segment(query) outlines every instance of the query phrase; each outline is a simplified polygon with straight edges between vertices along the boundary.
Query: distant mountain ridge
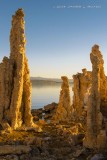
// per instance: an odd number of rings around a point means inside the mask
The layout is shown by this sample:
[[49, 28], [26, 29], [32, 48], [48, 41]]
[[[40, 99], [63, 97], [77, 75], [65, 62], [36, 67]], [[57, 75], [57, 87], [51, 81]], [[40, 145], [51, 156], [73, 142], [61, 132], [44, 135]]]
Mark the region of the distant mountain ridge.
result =
[[[38, 77], [30, 77], [31, 81], [46, 81], [53, 82], [57, 82], [61, 83], [63, 81], [61, 79], [55, 78], [50, 78]], [[74, 81], [71, 79], [69, 79], [70, 83], [72, 83]]]

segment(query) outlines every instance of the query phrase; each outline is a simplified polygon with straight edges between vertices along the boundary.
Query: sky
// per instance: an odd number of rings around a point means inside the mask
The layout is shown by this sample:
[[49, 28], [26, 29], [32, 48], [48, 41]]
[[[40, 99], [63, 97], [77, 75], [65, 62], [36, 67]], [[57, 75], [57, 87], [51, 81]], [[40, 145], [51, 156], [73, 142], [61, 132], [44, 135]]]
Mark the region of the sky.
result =
[[105, 71], [107, 75], [107, 0], [0, 0], [0, 63], [4, 56], [9, 56], [10, 52], [9, 45], [9, 39], [11, 24], [11, 18], [12, 16], [18, 8], [23, 8], [25, 15], [25, 30], [27, 42], [26, 47], [26, 54], [28, 59], [30, 71], [31, 76], [36, 77], [59, 78], [63, 75], [68, 76], [68, 78], [72, 78], [72, 75], [78, 73], [76, 72], [81, 72], [81, 68], [87, 68], [87, 70], [91, 70], [91, 66], [90, 57], [91, 49], [94, 44], [98, 44], [103, 55], [105, 62]]

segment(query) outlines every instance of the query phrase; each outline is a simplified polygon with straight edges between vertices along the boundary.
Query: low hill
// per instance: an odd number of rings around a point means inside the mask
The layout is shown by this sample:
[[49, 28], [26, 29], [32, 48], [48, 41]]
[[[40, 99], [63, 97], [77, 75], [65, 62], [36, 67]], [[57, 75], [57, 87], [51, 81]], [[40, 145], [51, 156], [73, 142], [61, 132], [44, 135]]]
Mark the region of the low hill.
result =
[[[31, 77], [31, 81], [39, 81], [52, 82], [61, 83], [63, 81], [61, 79], [55, 78], [50, 78], [36, 77]], [[69, 79], [70, 83], [72, 83], [74, 81], [71, 79]]]

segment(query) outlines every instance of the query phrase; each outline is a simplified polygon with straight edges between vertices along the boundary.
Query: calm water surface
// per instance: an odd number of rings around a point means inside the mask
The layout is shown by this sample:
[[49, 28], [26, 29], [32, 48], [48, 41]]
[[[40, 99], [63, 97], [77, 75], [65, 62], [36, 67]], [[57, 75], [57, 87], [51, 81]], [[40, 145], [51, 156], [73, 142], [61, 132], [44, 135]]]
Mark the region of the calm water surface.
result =
[[[34, 81], [32, 84], [32, 108], [34, 109], [36, 108], [40, 108], [50, 103], [54, 102], [58, 103], [59, 99], [60, 92], [61, 88], [61, 83], [45, 82]], [[72, 84], [70, 84], [70, 88], [71, 100], [72, 98]]]

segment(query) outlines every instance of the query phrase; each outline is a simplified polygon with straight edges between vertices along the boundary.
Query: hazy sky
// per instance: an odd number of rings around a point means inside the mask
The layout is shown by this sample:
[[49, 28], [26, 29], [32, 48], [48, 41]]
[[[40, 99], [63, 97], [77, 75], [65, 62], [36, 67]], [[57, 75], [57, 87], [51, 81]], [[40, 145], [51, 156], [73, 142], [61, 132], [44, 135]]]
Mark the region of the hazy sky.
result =
[[105, 60], [105, 70], [107, 74], [107, 0], [0, 0], [0, 61], [2, 61], [3, 56], [9, 56], [9, 37], [11, 25], [11, 17], [15, 12], [18, 8], [23, 8], [25, 13], [26, 38], [27, 40], [26, 53], [29, 61], [31, 76], [51, 77], [60, 78], [62, 74], [71, 78], [72, 74], [76, 74], [77, 72], [81, 72], [81, 69], [85, 67], [89, 70], [91, 70], [90, 56], [89, 55], [91, 51], [91, 47], [95, 44], [99, 44], [103, 55]]

